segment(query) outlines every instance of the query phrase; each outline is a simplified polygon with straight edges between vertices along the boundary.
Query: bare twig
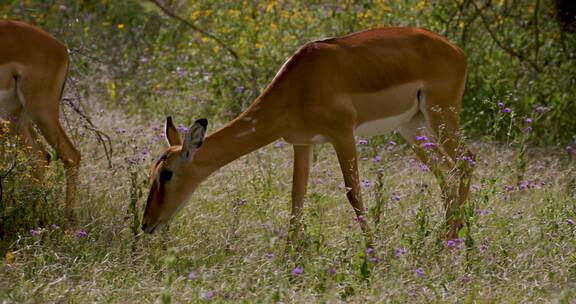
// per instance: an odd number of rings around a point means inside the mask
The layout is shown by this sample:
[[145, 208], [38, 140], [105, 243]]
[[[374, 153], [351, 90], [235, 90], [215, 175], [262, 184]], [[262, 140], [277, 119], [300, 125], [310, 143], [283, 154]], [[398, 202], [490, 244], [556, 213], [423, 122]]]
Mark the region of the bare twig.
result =
[[492, 39], [500, 49], [504, 50], [507, 53], [516, 58], [522, 62], [528, 63], [532, 68], [538, 72], [542, 71], [541, 67], [537, 65], [534, 61], [524, 56], [512, 48], [506, 45], [500, 41], [496, 35], [492, 30], [486, 18], [482, 12], [481, 8], [478, 7], [475, 1], [471, 1], [471, 2], [481, 19], [486, 30], [489, 34]]
[[200, 28], [191, 22], [177, 15], [171, 10], [163, 4], [161, 0], [147, 0], [154, 4], [168, 16], [179, 21], [183, 23], [195, 31], [208, 38], [215, 41], [219, 45], [227, 51], [235, 60], [239, 60], [239, 56], [238, 56], [237, 52], [230, 47], [219, 38], [212, 34]]
[[[74, 91], [74, 98], [64, 97], [63, 100], [73, 111], [81, 117], [84, 122], [83, 127], [90, 131], [95, 135], [97, 140], [103, 147], [104, 152], [108, 163], [108, 167], [112, 169], [112, 157], [113, 151], [111, 139], [109, 135], [98, 129], [82, 108], [81, 105], [81, 95], [78, 86], [77, 82], [72, 77], [68, 77], [68, 82], [71, 86]], [[77, 103], [74, 102], [76, 99]]]

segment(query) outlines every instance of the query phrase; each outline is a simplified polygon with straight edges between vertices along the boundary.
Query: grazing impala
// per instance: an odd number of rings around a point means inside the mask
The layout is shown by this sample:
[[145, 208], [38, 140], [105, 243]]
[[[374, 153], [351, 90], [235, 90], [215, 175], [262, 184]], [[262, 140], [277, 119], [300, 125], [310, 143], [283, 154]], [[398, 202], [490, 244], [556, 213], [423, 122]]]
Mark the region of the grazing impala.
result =
[[44, 167], [50, 162], [50, 155], [38, 137], [33, 126], [35, 124], [45, 139], [56, 151], [61, 158], [66, 169], [66, 216], [72, 221], [80, 155], [64, 131], [59, 121], [59, 106], [66, 78], [69, 60], [67, 48], [49, 34], [38, 28], [22, 22], [0, 20], [0, 115], [2, 120], [12, 119], [11, 133], [18, 135], [24, 144], [31, 146], [37, 153], [40, 159], [35, 163], [35, 170], [37, 177], [41, 178], [44, 173]]
[[[298, 238], [298, 229], [312, 158], [312, 143], [330, 142], [334, 146], [344, 179], [348, 198], [366, 236], [372, 235], [365, 219], [358, 174], [355, 135], [376, 135], [385, 133], [396, 129], [414, 148], [418, 157], [431, 168], [439, 181], [446, 207], [447, 237], [454, 238], [462, 224], [460, 207], [468, 195], [472, 156], [459, 139], [459, 115], [466, 78], [466, 60], [462, 51], [443, 37], [422, 29], [400, 28], [384, 28], [360, 32], [346, 36], [311, 42], [300, 48], [284, 65], [267, 88], [246, 111], [217, 131], [204, 138], [207, 125], [206, 119], [197, 120], [181, 138], [169, 116], [166, 122], [166, 138], [170, 146], [152, 167], [152, 182], [143, 219], [142, 229], [150, 234], [166, 224], [184, 204], [199, 184], [215, 171], [234, 160], [280, 138], [294, 145], [294, 164], [292, 194], [292, 238]], [[459, 181], [450, 176], [459, 176]]]

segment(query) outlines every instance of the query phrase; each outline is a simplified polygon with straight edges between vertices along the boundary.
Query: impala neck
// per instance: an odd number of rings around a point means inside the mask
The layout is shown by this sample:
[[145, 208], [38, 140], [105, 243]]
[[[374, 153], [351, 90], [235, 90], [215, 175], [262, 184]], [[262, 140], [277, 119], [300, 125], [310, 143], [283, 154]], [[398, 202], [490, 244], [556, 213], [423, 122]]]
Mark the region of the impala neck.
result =
[[270, 93], [259, 97], [246, 111], [223, 127], [206, 137], [203, 144], [194, 157], [196, 163], [207, 169], [207, 175], [208, 175], [229, 163], [276, 140], [281, 137], [281, 127], [284, 120], [285, 113], [282, 113], [279, 100], [270, 100]]

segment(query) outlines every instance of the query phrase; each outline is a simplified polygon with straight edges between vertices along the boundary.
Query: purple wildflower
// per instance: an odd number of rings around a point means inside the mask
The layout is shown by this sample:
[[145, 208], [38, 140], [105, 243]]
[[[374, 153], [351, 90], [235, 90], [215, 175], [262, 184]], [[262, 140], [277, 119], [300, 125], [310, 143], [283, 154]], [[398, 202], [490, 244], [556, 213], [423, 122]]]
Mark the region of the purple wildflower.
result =
[[475, 166], [476, 165], [476, 161], [471, 157], [466, 155], [466, 156], [461, 157], [463, 158], [461, 159], [465, 161], [471, 166]]
[[282, 148], [284, 144], [282, 141], [279, 141], [275, 143], [274, 147], [277, 148]]
[[426, 142], [422, 144], [422, 147], [425, 149], [429, 149], [437, 146], [436, 145], [436, 144], [432, 142]]
[[575, 221], [571, 219], [568, 219], [566, 220], [569, 225], [574, 226], [575, 225]]
[[265, 256], [266, 258], [270, 259], [274, 257], [274, 254], [272, 253], [266, 253]]
[[176, 128], [178, 132], [186, 132], [188, 129], [185, 125], [181, 124], [179, 124]]
[[377, 155], [378, 156], [373, 157], [372, 160], [374, 162], [380, 162], [381, 161], [381, 157]]
[[531, 124], [533, 121], [533, 119], [529, 117], [525, 117], [524, 120], [525, 123], [527, 124]]
[[337, 273], [337, 272], [336, 268], [333, 267], [329, 269], [328, 272], [333, 275]]
[[298, 276], [302, 274], [303, 274], [304, 271], [303, 268], [299, 267], [297, 267], [293, 269], [291, 273], [292, 273], [293, 276]]
[[533, 130], [534, 129], [530, 126], [529, 126], [525, 128], [524, 131], [526, 133], [531, 133]]
[[371, 247], [370, 246], [367, 250], [367, 253], [371, 255], [374, 254], [374, 249]]
[[367, 139], [360, 139], [358, 142], [359, 145], [368, 145], [368, 143], [369, 143]]
[[394, 194], [392, 198], [393, 200], [397, 202], [400, 201], [401, 198], [400, 195], [396, 194]]
[[469, 274], [465, 274], [460, 277], [460, 281], [463, 283], [467, 283], [471, 281], [471, 276]]
[[176, 73], [181, 77], [185, 77], [187, 75], [187, 71], [183, 68], [178, 66], [177, 68], [176, 66]]
[[419, 267], [416, 271], [416, 275], [421, 277], [425, 275], [425, 272], [423, 268], [421, 267]]
[[352, 229], [353, 225], [349, 223], [347, 226], [348, 229]]
[[498, 107], [500, 108], [504, 107], [504, 103], [502, 101], [498, 101], [497, 104]]
[[511, 109], [507, 107], [502, 110], [504, 113], [510, 113], [511, 111]]
[[213, 291], [209, 291], [205, 293], [204, 292], [203, 298], [208, 299], [206, 300], [210, 300], [214, 298], [215, 294]]
[[76, 236], [80, 238], [86, 237], [88, 236], [88, 232], [87, 232], [84, 230], [79, 230], [77, 231], [76, 232]]
[[515, 190], [515, 187], [513, 186], [508, 185], [504, 186], [504, 189], [507, 191], [511, 191]]
[[193, 280], [197, 278], [197, 276], [195, 272], [193, 271], [192, 271], [188, 273], [187, 277], [189, 280]]
[[37, 228], [39, 229], [32, 229], [31, 228], [30, 233], [32, 236], [36, 236], [40, 234], [41, 232], [41, 228]]
[[396, 247], [395, 252], [395, 256], [398, 260], [399, 259], [406, 254], [407, 254], [407, 249], [402, 247]]
[[428, 138], [424, 135], [418, 135], [417, 137], [416, 135], [416, 140], [419, 141], [428, 141]]
[[427, 172], [429, 171], [429, 167], [426, 164], [420, 163], [418, 165], [421, 172]]
[[118, 128], [115, 130], [117, 134], [122, 134], [126, 133], [126, 129], [122, 128]]
[[543, 106], [538, 106], [535, 108], [535, 112], [539, 114], [542, 113], [547, 112], [548, 110], [548, 108]]
[[361, 183], [364, 188], [371, 188], [373, 187], [373, 183], [371, 181], [367, 180], [362, 180], [362, 182]]
[[489, 246], [489, 242], [488, 239], [484, 239], [481, 243], [480, 247], [480, 251], [484, 253], [488, 251]]
[[459, 238], [454, 239], [448, 240], [447, 239], [447, 244], [448, 248], [456, 249], [460, 249], [461, 243], [462, 245], [463, 240]]
[[488, 210], [484, 210], [476, 208], [475, 210], [474, 208], [474, 212], [477, 214], [482, 215], [487, 215], [491, 212]]
[[574, 148], [571, 146], [569, 145], [565, 147], [565, 151], [569, 154], [573, 153], [574, 152]]
[[374, 263], [378, 263], [379, 261], [380, 260], [376, 257], [372, 257], [368, 260], [370, 260], [370, 262]]

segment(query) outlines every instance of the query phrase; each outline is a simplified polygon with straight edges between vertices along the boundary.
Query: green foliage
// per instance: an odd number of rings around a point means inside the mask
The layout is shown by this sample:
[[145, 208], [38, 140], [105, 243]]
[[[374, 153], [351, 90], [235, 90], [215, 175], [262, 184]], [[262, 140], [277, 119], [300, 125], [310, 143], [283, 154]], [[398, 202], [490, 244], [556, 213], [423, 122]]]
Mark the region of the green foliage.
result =
[[[438, 302], [568, 302], [576, 296], [573, 289], [576, 278], [576, 188], [574, 156], [553, 148], [539, 149], [533, 145], [573, 141], [574, 129], [574, 37], [560, 32], [554, 20], [552, 2], [532, 1], [493, 1], [282, 1], [162, 1], [178, 15], [217, 36], [237, 57], [217, 42], [164, 15], [153, 3], [146, 1], [3, 0], [0, 12], [1, 17], [27, 20], [45, 28], [70, 46], [73, 62], [70, 79], [77, 85], [96, 124], [113, 137], [113, 169], [108, 168], [93, 139], [81, 138], [76, 141], [83, 154], [77, 225], [63, 230], [63, 170], [60, 161], [53, 162], [43, 183], [34, 180], [32, 155], [2, 128], [0, 174], [3, 193], [0, 208], [0, 301], [17, 302], [247, 302], [388, 302], [397, 303]], [[485, 136], [471, 149], [478, 155], [470, 202], [462, 210], [466, 223], [459, 240], [447, 243], [444, 237], [444, 211], [434, 175], [413, 160], [411, 150], [393, 141], [395, 135], [374, 138], [358, 148], [365, 203], [376, 225], [373, 248], [366, 248], [352, 209], [346, 200], [337, 162], [331, 147], [318, 145], [304, 212], [301, 249], [293, 256], [286, 256], [286, 235], [290, 214], [291, 150], [285, 145], [269, 146], [230, 165], [202, 185], [189, 203], [160, 235], [141, 235], [139, 221], [149, 184], [146, 172], [163, 145], [160, 115], [173, 114], [186, 125], [202, 114], [214, 118], [218, 124], [241, 111], [267, 85], [285, 59], [307, 40], [343, 34], [371, 27], [393, 25], [426, 27], [445, 35], [465, 49], [469, 64], [469, 80], [464, 103], [462, 122], [468, 134]]]
[[0, 240], [0, 254], [6, 252], [13, 244], [19, 234], [39, 234], [39, 230], [34, 230], [38, 227], [44, 227], [50, 224], [61, 224], [61, 209], [54, 199], [58, 192], [63, 179], [63, 170], [59, 168], [53, 168], [57, 171], [50, 170], [44, 174], [43, 179], [39, 179], [38, 167], [45, 164], [38, 163], [36, 155], [32, 154], [30, 148], [21, 145], [18, 137], [8, 135], [11, 128], [12, 123], [4, 120], [0, 125]]
[[222, 43], [203, 35], [177, 20], [169, 18], [150, 1], [113, 1], [28, 0], [9, 2], [0, 9], [0, 16], [31, 21], [52, 32], [70, 47], [74, 60], [74, 75], [87, 77], [93, 81], [84, 87], [85, 92], [103, 91], [108, 95], [107, 101], [134, 112], [150, 115], [177, 114], [188, 118], [187, 123], [202, 115], [227, 119], [239, 113], [265, 88], [281, 65], [299, 46], [311, 40], [346, 34], [364, 29], [385, 26], [417, 26], [441, 33], [463, 48], [468, 58], [469, 71], [462, 120], [466, 130], [473, 135], [494, 135], [501, 140], [509, 136], [503, 129], [493, 130], [496, 101], [505, 101], [520, 117], [532, 115], [537, 106], [546, 107], [549, 111], [534, 127], [534, 141], [545, 144], [573, 141], [576, 123], [571, 114], [576, 112], [576, 104], [572, 99], [576, 94], [576, 79], [573, 72], [576, 68], [576, 36], [563, 32], [555, 20], [553, 1], [530, 0], [514, 1], [504, 0], [479, 3], [469, 0], [447, 1], [409, 0], [381, 1], [223, 1], [164, 1], [165, 5], [179, 16], [216, 37]]

